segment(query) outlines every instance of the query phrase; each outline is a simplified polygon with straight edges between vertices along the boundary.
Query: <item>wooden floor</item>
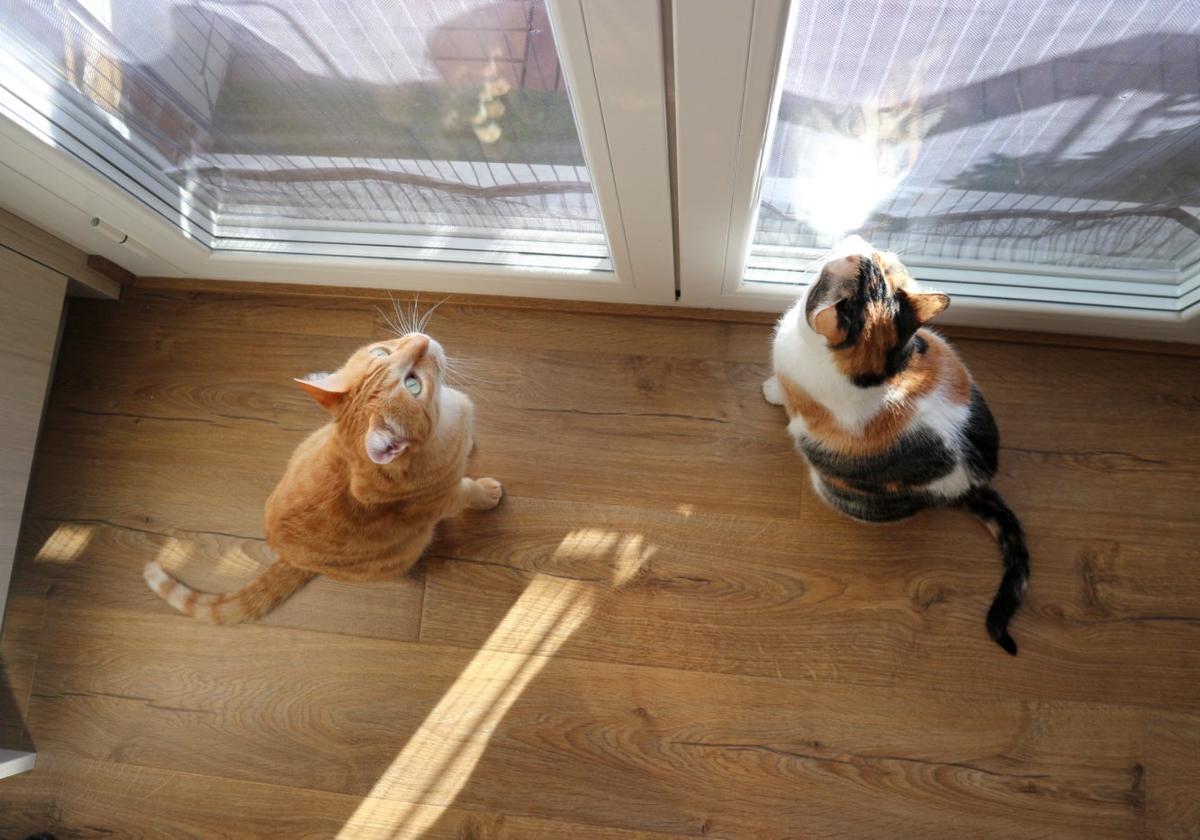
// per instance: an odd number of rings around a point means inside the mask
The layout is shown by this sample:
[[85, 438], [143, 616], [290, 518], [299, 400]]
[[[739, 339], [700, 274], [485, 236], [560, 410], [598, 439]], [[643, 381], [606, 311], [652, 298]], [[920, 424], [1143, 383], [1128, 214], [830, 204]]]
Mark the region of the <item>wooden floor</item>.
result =
[[147, 286], [114, 303], [73, 300], [35, 475], [2, 648], [7, 680], [28, 732], [8, 720], [6, 737], [31, 739], [40, 754], [35, 772], [0, 781], [0, 838], [49, 829], [62, 836], [574, 838], [721, 837], [1200, 837], [1200, 358], [1148, 348], [1115, 350], [966, 336], [956, 341], [997, 415], [1005, 443], [997, 485], [1026, 522], [1033, 560], [1029, 602], [1012, 627], [1022, 653], [1013, 660], [987, 639], [982, 618], [999, 578], [998, 552], [983, 528], [958, 511], [933, 512], [896, 526], [863, 526], [835, 516], [814, 497], [778, 410], [762, 402], [769, 325], [445, 304], [429, 328], [461, 362], [478, 410], [476, 474], [500, 477], [508, 493], [500, 509], [449, 522], [413, 577], [377, 587], [316, 582], [261, 625], [218, 629], [179, 616], [145, 588], [139, 569], [154, 557], [202, 587], [233, 588], [267, 562], [260, 512], [291, 450], [324, 416], [289, 378], [338, 364], [354, 347], [387, 334], [374, 299], [311, 296], [191, 294]]

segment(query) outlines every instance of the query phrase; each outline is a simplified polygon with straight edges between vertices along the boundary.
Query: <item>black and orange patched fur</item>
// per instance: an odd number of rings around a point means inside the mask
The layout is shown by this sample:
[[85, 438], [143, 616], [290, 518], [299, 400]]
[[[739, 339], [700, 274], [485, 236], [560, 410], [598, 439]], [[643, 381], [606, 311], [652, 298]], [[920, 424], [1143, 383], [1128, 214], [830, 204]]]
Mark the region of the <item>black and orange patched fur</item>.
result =
[[987, 616], [988, 633], [1009, 654], [1018, 650], [1007, 629], [1028, 584], [1029, 559], [1020, 522], [989, 483], [997, 471], [999, 433], [990, 411], [965, 366], [946, 341], [923, 326], [950, 305], [947, 295], [921, 290], [895, 255], [878, 252], [857, 236], [836, 246], [807, 292], [778, 322], [773, 347], [774, 374], [762, 386], [767, 401], [787, 408], [790, 433], [809, 463], [814, 488], [831, 507], [857, 519], [873, 522], [895, 521], [934, 506], [961, 506], [983, 520], [999, 541], [1004, 564], [1003, 578]]

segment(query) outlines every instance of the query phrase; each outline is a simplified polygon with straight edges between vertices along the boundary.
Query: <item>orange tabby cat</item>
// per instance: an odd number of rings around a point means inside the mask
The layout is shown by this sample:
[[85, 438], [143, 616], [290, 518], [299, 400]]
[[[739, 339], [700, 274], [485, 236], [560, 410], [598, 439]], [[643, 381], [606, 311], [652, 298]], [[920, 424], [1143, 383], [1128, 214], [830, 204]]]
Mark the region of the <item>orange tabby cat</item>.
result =
[[500, 483], [491, 478], [473, 479], [465, 476], [467, 458], [472, 448], [473, 406], [467, 396], [443, 384], [446, 362], [442, 346], [425, 334], [411, 333], [394, 340], [373, 343], [357, 350], [340, 370], [297, 380], [334, 418], [299, 445], [265, 507], [266, 540], [279, 558], [257, 578], [233, 593], [201, 594], [173, 578], [154, 561], [147, 564], [143, 573], [150, 587], [183, 613], [217, 623], [235, 623], [259, 618], [279, 605], [318, 574], [345, 581], [372, 581], [395, 578], [410, 569], [431, 541], [437, 522], [466, 508], [485, 510], [497, 506], [503, 493]]

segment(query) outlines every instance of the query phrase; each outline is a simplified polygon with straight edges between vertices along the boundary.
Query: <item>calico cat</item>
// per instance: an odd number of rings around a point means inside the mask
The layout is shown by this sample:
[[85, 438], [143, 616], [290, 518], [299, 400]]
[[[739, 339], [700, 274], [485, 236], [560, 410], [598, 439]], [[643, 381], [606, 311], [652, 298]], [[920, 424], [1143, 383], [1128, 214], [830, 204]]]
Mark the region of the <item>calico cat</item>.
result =
[[473, 404], [465, 395], [443, 383], [447, 360], [440, 344], [425, 334], [412, 331], [394, 340], [375, 342], [358, 349], [339, 370], [296, 380], [333, 418], [298, 446], [265, 506], [266, 541], [279, 558], [257, 578], [233, 593], [201, 594], [176, 580], [153, 561], [143, 571], [149, 587], [185, 614], [222, 624], [253, 620], [265, 615], [319, 574], [342, 581], [371, 581], [395, 578], [410, 569], [431, 541], [437, 521], [466, 509], [485, 510], [495, 507], [502, 497], [502, 485], [492, 478], [473, 479], [465, 476], [467, 459], [472, 449]]
[[931, 506], [962, 506], [984, 522], [999, 542], [1005, 572], [985, 620], [989, 634], [1006, 652], [1015, 655], [1018, 648], [1006, 629], [1026, 590], [1030, 561], [1020, 522], [989, 483], [997, 470], [999, 436], [995, 421], [968, 371], [945, 340], [922, 326], [948, 307], [948, 295], [921, 290], [898, 259], [855, 236], [841, 242], [826, 259], [815, 282], [777, 324], [773, 346], [773, 375], [762, 384], [766, 401], [787, 408], [789, 432], [808, 461], [814, 489], [832, 508], [862, 521], [883, 522], [903, 519]]

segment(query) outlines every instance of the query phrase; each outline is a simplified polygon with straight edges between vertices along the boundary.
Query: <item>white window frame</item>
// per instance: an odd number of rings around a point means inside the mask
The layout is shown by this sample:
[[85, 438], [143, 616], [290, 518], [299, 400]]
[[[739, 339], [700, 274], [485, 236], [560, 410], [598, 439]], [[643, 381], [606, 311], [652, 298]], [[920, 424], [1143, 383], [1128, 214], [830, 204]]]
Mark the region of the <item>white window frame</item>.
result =
[[[676, 154], [680, 288], [682, 305], [761, 311], [782, 311], [802, 292], [812, 275], [794, 269], [808, 256], [798, 249], [781, 249], [780, 259], [748, 260], [757, 223], [760, 184], [772, 138], [791, 32], [807, 5], [801, 0], [690, 0], [673, 4]], [[940, 323], [1151, 339], [1200, 341], [1200, 247], [1194, 260], [1179, 271], [1077, 270], [995, 262], [914, 257], [905, 261], [916, 277], [950, 294], [954, 302]]]
[[[44, 141], [48, 129], [32, 107], [0, 89], [0, 204], [88, 252], [100, 254], [142, 276], [262, 281], [659, 304], [675, 302], [675, 277], [661, 9], [658, 3], [641, 0], [546, 0], [551, 22], [608, 248], [554, 233], [534, 234], [521, 243], [476, 238], [372, 226], [321, 225], [322, 235], [289, 228], [289, 248], [305, 242], [304, 255], [240, 249], [237, 236], [221, 242], [231, 250], [210, 250], [83, 163]], [[539, 243], [556, 242], [560, 256], [529, 257]]]

